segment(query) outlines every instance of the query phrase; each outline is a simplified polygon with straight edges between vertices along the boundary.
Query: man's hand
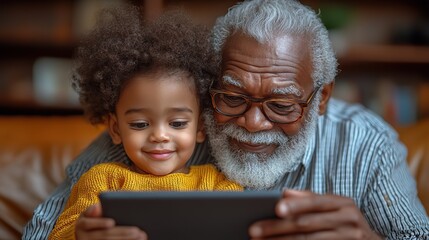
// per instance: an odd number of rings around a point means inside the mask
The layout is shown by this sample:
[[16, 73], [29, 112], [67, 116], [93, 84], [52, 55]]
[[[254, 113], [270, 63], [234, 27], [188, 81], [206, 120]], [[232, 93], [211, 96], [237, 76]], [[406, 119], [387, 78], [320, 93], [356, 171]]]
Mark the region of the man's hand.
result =
[[76, 223], [75, 234], [77, 240], [102, 239], [107, 239], [140, 240], [147, 240], [147, 236], [145, 232], [141, 231], [138, 227], [128, 226], [116, 226], [114, 220], [109, 218], [102, 218], [102, 210], [100, 204], [96, 204], [87, 208], [86, 211], [81, 214]]
[[299, 191], [287, 190], [283, 193], [283, 197], [278, 203], [276, 207], [276, 214], [281, 219], [274, 219], [258, 221], [250, 227], [249, 232], [252, 239], [327, 239], [331, 240], [340, 239], [382, 239], [377, 234], [373, 232], [358, 208], [356, 206], [352, 199], [335, 195], [320, 195], [307, 191]]

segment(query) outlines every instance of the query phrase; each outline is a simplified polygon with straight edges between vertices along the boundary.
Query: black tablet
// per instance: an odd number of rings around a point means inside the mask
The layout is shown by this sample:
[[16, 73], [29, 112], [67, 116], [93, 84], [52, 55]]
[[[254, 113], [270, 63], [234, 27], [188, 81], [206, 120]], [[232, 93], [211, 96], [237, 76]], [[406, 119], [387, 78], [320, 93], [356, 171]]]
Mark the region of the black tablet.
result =
[[231, 239], [235, 240], [248, 239], [248, 227], [257, 220], [275, 218], [275, 206], [281, 195], [280, 191], [255, 191], [233, 192], [150, 192], [120, 192], [104, 192], [99, 195], [104, 217], [114, 218], [118, 225], [138, 226], [147, 233], [151, 240], [183, 239], [190, 240]]

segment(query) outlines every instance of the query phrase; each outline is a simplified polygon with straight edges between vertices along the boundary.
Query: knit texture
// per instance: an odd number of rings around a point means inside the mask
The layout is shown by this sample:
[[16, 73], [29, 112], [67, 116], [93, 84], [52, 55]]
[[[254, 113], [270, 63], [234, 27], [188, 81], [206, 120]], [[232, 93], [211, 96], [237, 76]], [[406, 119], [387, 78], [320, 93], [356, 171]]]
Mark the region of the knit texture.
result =
[[83, 175], [73, 188], [69, 199], [53, 230], [48, 239], [75, 239], [75, 223], [80, 214], [90, 206], [99, 202], [98, 194], [104, 191], [122, 190], [127, 191], [230, 191], [243, 191], [241, 186], [229, 180], [212, 165], [208, 164], [204, 165], [190, 167], [189, 173], [174, 173], [163, 176], [157, 176], [139, 173], [131, 170], [130, 166], [120, 163], [105, 163], [96, 165]]

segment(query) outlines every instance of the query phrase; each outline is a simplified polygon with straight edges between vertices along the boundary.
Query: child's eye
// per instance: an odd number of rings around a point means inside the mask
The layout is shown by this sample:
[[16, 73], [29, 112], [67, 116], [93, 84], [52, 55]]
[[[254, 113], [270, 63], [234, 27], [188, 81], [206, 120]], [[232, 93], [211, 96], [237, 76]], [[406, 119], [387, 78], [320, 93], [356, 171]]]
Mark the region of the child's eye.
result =
[[148, 127], [150, 125], [146, 122], [131, 122], [133, 123], [129, 123], [130, 128], [133, 129], [138, 130], [142, 130]]
[[188, 124], [188, 122], [186, 121], [174, 121], [170, 123], [170, 126], [174, 128], [180, 129], [185, 128]]

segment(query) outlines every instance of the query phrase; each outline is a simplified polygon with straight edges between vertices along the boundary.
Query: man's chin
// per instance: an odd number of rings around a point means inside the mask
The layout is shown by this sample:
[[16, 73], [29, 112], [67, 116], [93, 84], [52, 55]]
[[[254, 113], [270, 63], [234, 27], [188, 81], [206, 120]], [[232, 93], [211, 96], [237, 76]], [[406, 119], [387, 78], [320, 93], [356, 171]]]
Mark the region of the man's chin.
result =
[[225, 139], [225, 141], [216, 141], [217, 143], [222, 142], [227, 144], [223, 145], [217, 145], [216, 149], [224, 149], [221, 151], [214, 151], [213, 154], [216, 160], [217, 165], [228, 178], [242, 185], [247, 188], [252, 189], [259, 190], [272, 188], [278, 180], [282, 178], [286, 172], [295, 167], [300, 162], [285, 161], [284, 157], [285, 153], [280, 150], [283, 148], [277, 148], [270, 153], [263, 151], [261, 152], [247, 151], [239, 147], [235, 146]]
[[[249, 134], [238, 127], [233, 125], [229, 126], [218, 127], [215, 123], [210, 111], [205, 113], [206, 130], [212, 150], [212, 154], [217, 165], [228, 178], [238, 183], [247, 188], [254, 189], [267, 189], [273, 186], [277, 180], [284, 175], [284, 158], [275, 157], [278, 147], [273, 148], [269, 151], [260, 151], [265, 148], [267, 147], [260, 147], [261, 143], [266, 146], [277, 145], [274, 141], [281, 142], [287, 142], [281, 134], [267, 133], [263, 134]], [[245, 147], [239, 142], [251, 142], [252, 144]], [[232, 139], [238, 139], [233, 142]], [[258, 149], [258, 151], [253, 150]]]
[[[254, 133], [250, 133], [235, 125], [231, 124], [226, 124], [219, 126], [216, 124], [212, 114], [212, 110], [206, 110], [204, 114], [206, 129], [213, 156], [218, 167], [228, 178], [238, 183], [247, 188], [260, 190], [261, 189], [269, 189], [273, 187], [289, 172], [293, 171], [302, 161], [305, 150], [307, 135], [305, 129], [301, 129], [302, 132], [294, 138], [290, 138], [280, 131], [266, 131]], [[235, 144], [231, 139], [236, 139]], [[242, 144], [245, 142], [250, 144]]]

